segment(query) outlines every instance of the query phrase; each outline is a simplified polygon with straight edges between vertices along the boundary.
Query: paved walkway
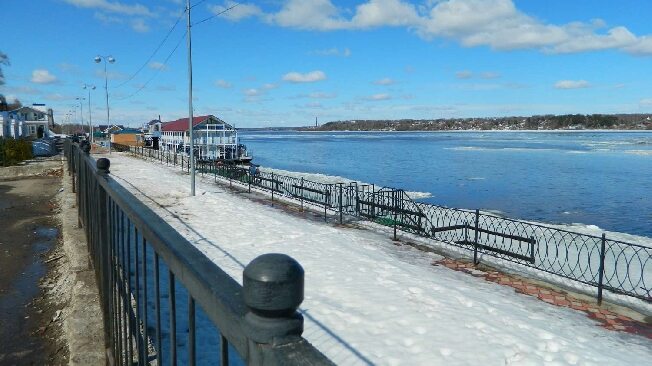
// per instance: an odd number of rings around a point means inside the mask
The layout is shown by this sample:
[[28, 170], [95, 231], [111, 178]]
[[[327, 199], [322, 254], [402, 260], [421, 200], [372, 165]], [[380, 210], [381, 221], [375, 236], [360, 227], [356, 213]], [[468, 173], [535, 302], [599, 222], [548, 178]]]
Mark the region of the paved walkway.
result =
[[561, 307], [565, 307], [586, 313], [588, 317], [594, 319], [599, 322], [601, 326], [607, 329], [640, 335], [652, 339], [652, 324], [636, 320], [629, 317], [598, 306], [595, 302], [590, 302], [579, 298], [570, 293], [547, 287], [518, 276], [506, 274], [485, 266], [479, 269], [470, 262], [447, 258], [432, 263], [433, 265], [446, 267], [456, 271], [464, 272], [476, 277], [483, 278], [487, 281], [514, 288], [516, 292], [535, 297], [544, 302]]

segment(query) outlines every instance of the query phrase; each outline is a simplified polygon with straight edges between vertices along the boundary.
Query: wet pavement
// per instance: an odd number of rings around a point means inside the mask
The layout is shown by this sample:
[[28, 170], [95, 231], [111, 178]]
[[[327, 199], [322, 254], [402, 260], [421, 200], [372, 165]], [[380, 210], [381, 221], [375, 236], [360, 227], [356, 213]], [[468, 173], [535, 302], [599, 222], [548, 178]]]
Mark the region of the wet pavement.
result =
[[44, 331], [52, 321], [51, 314], [44, 301], [40, 300], [42, 293], [39, 283], [48, 271], [47, 256], [59, 239], [59, 224], [55, 218], [56, 204], [55, 197], [61, 186], [61, 178], [48, 176], [9, 180], [0, 180], [0, 365], [37, 365], [58, 363], [61, 359], [53, 358], [55, 343], [49, 339], [53, 336]]

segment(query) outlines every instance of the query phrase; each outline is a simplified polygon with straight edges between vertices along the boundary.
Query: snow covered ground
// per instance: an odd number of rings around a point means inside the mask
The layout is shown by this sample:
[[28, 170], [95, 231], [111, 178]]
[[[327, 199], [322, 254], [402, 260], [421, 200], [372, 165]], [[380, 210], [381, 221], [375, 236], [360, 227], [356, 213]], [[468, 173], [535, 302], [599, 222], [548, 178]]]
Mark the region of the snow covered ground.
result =
[[306, 273], [305, 300], [301, 308], [305, 318], [304, 337], [336, 363], [344, 365], [384, 364], [389, 365], [503, 365], [507, 364], [588, 365], [646, 365], [652, 357], [652, 342], [642, 337], [606, 330], [582, 313], [566, 308], [560, 308], [517, 293], [513, 289], [430, 264], [440, 256], [393, 244], [387, 234], [366, 230], [335, 227], [330, 224], [298, 218], [271, 207], [261, 205], [212, 183], [212, 177], [198, 180], [196, 197], [189, 197], [189, 177], [176, 169], [114, 153], [111, 157], [111, 175], [133, 192], [241, 284], [243, 266], [260, 254], [278, 252], [289, 254], [301, 263]]

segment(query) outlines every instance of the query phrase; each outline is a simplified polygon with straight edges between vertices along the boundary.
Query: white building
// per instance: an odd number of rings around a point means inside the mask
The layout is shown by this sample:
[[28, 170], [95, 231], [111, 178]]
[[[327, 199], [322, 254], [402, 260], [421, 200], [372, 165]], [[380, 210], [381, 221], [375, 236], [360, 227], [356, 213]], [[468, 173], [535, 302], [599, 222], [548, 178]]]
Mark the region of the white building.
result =
[[[239, 143], [237, 130], [231, 125], [212, 115], [193, 117], [193, 139], [195, 150], [195, 154], [201, 159], [207, 159], [211, 160], [222, 159], [240, 161], [249, 161], [252, 159], [247, 154], [246, 147]], [[184, 118], [173, 121], [160, 123], [160, 128], [156, 122], [150, 126], [150, 132], [154, 138], [160, 132], [159, 147], [163, 150], [185, 153], [189, 154], [189, 129], [188, 118]]]
[[29, 137], [38, 138], [50, 135], [49, 126], [51, 122], [51, 110], [45, 112], [35, 108], [26, 106], [10, 111], [0, 112], [0, 137], [22, 138]]

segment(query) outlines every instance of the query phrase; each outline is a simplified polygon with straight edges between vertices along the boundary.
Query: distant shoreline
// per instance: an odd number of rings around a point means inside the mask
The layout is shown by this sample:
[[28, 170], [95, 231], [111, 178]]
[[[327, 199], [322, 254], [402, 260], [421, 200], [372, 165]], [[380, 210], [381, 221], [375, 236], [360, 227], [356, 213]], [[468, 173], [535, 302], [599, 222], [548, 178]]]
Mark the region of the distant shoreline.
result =
[[402, 130], [398, 131], [378, 130], [313, 130], [302, 127], [294, 127], [290, 128], [242, 128], [241, 131], [266, 132], [290, 132], [313, 133], [349, 133], [353, 132], [358, 133], [479, 133], [490, 132], [495, 133], [499, 132], [520, 133], [524, 132], [531, 133], [548, 133], [552, 132], [559, 133], [559, 132], [566, 133], [637, 133], [645, 132], [652, 133], [652, 130], [648, 129], [568, 129], [534, 130], [500, 130], [496, 129], [490, 130]]

